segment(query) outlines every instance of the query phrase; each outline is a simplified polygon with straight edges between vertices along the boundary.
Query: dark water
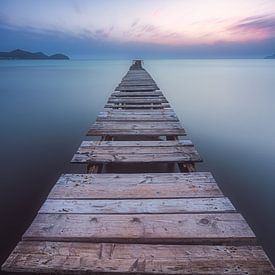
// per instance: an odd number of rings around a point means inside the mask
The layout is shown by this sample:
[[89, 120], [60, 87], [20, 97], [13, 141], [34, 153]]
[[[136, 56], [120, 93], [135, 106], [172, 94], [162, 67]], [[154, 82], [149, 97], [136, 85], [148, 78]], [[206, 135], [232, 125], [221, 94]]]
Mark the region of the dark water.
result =
[[[244, 216], [257, 235], [258, 239], [270, 257], [275, 262], [275, 130], [274, 122], [275, 114], [275, 61], [269, 60], [160, 60], [145, 62], [145, 66], [157, 82], [174, 108], [204, 160], [199, 170], [212, 172], [224, 193], [229, 196], [235, 206]], [[0, 205], [1, 217], [0, 262], [3, 262], [33, 219], [36, 213], [60, 174], [67, 172], [81, 172], [85, 170], [68, 163], [84, 137], [86, 131], [103, 107], [106, 100], [128, 69], [131, 61], [0, 61], [0, 126], [1, 131], [0, 144], [1, 158]]]

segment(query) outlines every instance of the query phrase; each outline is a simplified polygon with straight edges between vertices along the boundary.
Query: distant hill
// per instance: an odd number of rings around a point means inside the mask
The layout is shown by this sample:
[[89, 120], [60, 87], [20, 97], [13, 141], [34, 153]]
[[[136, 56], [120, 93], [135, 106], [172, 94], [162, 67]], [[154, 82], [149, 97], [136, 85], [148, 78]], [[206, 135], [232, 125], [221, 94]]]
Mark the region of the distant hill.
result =
[[275, 54], [269, 56], [267, 56], [263, 59], [275, 59]]
[[58, 53], [58, 54], [51, 55], [49, 56], [41, 52], [32, 53], [32, 52], [25, 51], [20, 49], [16, 49], [16, 50], [8, 52], [0, 52], [0, 59], [20, 59], [29, 60], [27, 59], [36, 60], [49, 60], [53, 59], [64, 60], [69, 60], [69, 57], [63, 54]]

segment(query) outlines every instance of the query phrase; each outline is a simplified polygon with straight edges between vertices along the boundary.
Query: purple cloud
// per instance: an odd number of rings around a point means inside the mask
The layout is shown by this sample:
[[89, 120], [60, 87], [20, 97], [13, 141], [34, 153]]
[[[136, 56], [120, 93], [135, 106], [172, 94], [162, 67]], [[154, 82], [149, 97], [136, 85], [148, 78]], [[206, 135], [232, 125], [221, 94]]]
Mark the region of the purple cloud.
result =
[[270, 15], [266, 14], [266, 15], [255, 16], [247, 17], [239, 21], [228, 29], [230, 31], [234, 33], [250, 32], [263, 33], [270, 36], [270, 37], [274, 37], [275, 35], [275, 16]]
[[135, 19], [131, 25], [131, 29], [132, 28], [136, 27], [140, 20], [138, 17], [137, 19]]

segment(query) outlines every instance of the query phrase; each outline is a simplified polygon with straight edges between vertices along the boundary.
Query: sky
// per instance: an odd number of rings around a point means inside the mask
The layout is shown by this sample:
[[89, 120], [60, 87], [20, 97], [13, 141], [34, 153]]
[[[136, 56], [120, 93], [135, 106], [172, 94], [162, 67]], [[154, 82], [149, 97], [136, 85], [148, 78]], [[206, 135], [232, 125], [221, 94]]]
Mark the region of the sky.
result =
[[94, 59], [115, 58], [252, 58], [260, 58], [275, 53], [275, 0], [134, 0], [102, 0], [98, 1], [86, 0], [0, 0], [0, 51], [8, 51], [19, 48], [31, 51], [42, 51], [48, 54], [60, 52], [68, 55], [72, 58]]

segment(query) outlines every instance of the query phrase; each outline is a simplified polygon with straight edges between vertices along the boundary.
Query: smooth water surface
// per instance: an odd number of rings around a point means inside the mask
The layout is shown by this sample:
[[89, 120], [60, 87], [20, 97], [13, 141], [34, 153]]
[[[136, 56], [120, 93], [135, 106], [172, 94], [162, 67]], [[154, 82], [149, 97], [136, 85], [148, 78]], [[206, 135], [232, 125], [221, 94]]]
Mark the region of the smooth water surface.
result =
[[[204, 160], [198, 168], [204, 171], [212, 171], [224, 193], [229, 196], [235, 206], [244, 216], [257, 235], [258, 239], [275, 263], [275, 256], [275, 128], [274, 122], [275, 116], [275, 61], [271, 60], [147, 60], [144, 67], [149, 71], [173, 107]], [[0, 145], [1, 157], [0, 205], [1, 213], [1, 242], [1, 264], [19, 240], [61, 173], [72, 172], [83, 172], [84, 169], [69, 164], [70, 159], [83, 139], [86, 131], [104, 105], [109, 95], [114, 89], [128, 69], [132, 61], [0, 61], [0, 111], [1, 141]]]

